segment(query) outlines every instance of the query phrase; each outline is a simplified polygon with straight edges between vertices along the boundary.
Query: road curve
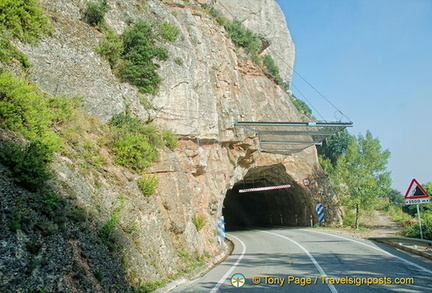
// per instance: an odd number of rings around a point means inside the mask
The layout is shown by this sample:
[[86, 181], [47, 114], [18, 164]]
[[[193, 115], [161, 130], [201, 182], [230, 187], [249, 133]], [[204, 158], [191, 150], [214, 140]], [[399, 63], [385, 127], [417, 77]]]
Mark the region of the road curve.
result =
[[[250, 230], [231, 232], [227, 235], [234, 243], [235, 247], [233, 252], [226, 260], [198, 279], [178, 287], [171, 292], [279, 292], [428, 292], [432, 292], [432, 261], [424, 258], [406, 253], [385, 245], [366, 240], [333, 234], [306, 228], [283, 228], [267, 230]], [[234, 274], [238, 274], [235, 279], [231, 280]], [[241, 276], [245, 277], [244, 281]]]

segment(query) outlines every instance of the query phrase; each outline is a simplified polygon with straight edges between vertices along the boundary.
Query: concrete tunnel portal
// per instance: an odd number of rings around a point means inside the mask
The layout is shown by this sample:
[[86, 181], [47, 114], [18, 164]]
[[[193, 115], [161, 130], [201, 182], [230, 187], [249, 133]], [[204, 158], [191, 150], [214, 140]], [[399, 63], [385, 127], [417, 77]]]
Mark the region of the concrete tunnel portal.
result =
[[[311, 207], [310, 200], [307, 200], [303, 187], [294, 181], [287, 173], [284, 166], [280, 164], [270, 166], [259, 167], [249, 170], [243, 180], [235, 184], [232, 189], [228, 190], [225, 197], [223, 205], [222, 213], [225, 219], [225, 226], [227, 231], [246, 228], [277, 226], [305, 226], [310, 223]], [[238, 191], [244, 189], [284, 185], [291, 184], [290, 188], [242, 193]]]

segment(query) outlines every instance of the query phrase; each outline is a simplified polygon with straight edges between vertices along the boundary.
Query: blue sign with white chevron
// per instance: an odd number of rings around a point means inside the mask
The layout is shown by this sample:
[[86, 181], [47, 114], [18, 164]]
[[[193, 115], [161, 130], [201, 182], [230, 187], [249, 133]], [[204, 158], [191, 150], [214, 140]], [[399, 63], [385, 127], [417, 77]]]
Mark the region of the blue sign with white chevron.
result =
[[226, 239], [225, 234], [225, 224], [224, 217], [222, 216], [217, 218], [217, 231], [218, 241], [219, 243], [223, 243]]
[[324, 222], [325, 219], [324, 214], [324, 208], [323, 204], [317, 204], [316, 208], [318, 219], [318, 220], [320, 223]]

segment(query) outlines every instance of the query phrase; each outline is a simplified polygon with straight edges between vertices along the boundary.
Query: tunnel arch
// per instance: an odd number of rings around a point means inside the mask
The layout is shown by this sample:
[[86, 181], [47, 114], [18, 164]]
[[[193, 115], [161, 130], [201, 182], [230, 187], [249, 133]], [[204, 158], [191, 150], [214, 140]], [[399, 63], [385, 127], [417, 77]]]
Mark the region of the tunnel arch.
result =
[[[243, 180], [236, 183], [233, 188], [227, 191], [223, 204], [222, 213], [225, 219], [226, 227], [227, 231], [236, 229], [273, 226], [307, 226], [310, 222], [310, 217], [312, 210], [312, 206], [311, 202], [302, 186], [295, 182], [295, 180], [287, 174], [285, 167], [281, 164], [271, 165], [272, 166], [258, 167], [249, 170]], [[285, 185], [290, 184], [290, 188], [244, 193], [239, 192], [240, 189]]]

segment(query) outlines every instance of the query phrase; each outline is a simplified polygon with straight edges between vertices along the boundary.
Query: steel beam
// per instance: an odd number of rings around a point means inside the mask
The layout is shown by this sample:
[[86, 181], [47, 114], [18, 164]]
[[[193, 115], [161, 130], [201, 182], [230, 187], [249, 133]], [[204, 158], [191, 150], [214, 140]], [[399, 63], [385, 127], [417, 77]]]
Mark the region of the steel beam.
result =
[[256, 132], [261, 135], [298, 135], [317, 136], [328, 136], [336, 134], [338, 131], [321, 132], [317, 131], [264, 131], [266, 130], [260, 131], [262, 130], [257, 130]]
[[321, 142], [311, 142], [293, 141], [260, 141], [261, 144], [284, 144], [301, 145], [321, 145]]
[[244, 127], [251, 126], [298, 126], [319, 127], [351, 127], [353, 126], [353, 122], [248, 122], [238, 121], [240, 122], [235, 122], [235, 126], [246, 126]]

